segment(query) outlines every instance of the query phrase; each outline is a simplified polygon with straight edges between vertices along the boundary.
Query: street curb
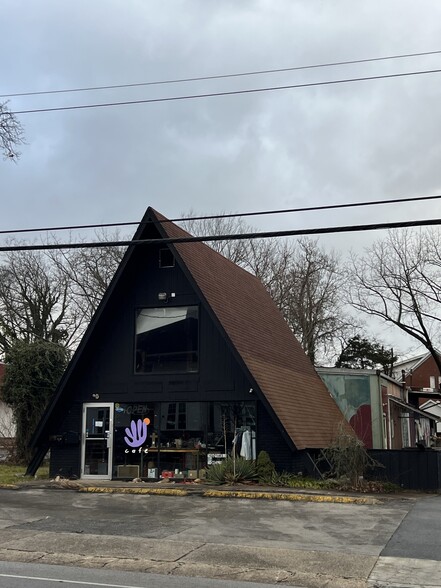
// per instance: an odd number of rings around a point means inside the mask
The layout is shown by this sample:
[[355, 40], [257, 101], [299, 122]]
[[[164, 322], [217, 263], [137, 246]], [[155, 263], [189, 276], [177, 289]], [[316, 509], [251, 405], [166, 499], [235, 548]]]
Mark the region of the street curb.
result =
[[[332, 503], [355, 504], [366, 504], [370, 505], [383, 504], [381, 500], [374, 498], [328, 495], [270, 492], [236, 491], [230, 490], [205, 490], [200, 493], [201, 497], [252, 499], [275, 500], [305, 502]], [[124, 488], [94, 487], [90, 486], [88, 487], [76, 488], [79, 493], [85, 493], [126, 494], [140, 494], [170, 496], [188, 496], [192, 493], [187, 490], [173, 488]]]
[[342, 496], [330, 495], [308, 494], [285, 493], [273, 492], [251, 492], [212, 490], [207, 490], [201, 494], [205, 497], [218, 497], [233, 498], [256, 499], [278, 500], [291, 501], [313, 502], [330, 503], [361, 504], [367, 504], [371, 505], [384, 503], [380, 500], [375, 498]]
[[377, 505], [384, 504], [391, 500], [413, 500], [413, 497], [386, 495], [377, 498], [371, 495], [360, 495], [329, 494], [307, 491], [276, 491], [271, 489], [259, 490], [243, 490], [233, 487], [229, 489], [217, 489], [208, 487], [201, 484], [196, 487], [192, 485], [184, 488], [169, 487], [165, 486], [160, 487], [148, 486], [108, 486], [102, 485], [87, 486], [78, 481], [64, 479], [59, 481], [42, 482], [44, 481], [16, 484], [0, 484], [0, 490], [42, 489], [65, 490], [76, 491], [82, 493], [120, 494], [178, 496], [189, 496], [196, 495], [204, 497], [275, 500], [299, 502], [306, 502]]
[[146, 494], [153, 495], [176, 496], [187, 496], [190, 494], [187, 490], [166, 488], [121, 488], [99, 487], [81, 487], [76, 490], [81, 493], [96, 493], [119, 494]]

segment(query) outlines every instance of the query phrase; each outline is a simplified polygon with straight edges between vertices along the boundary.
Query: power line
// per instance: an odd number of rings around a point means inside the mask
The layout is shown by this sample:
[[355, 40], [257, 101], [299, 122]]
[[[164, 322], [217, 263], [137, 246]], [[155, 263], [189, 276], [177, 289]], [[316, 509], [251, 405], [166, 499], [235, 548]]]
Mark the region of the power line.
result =
[[[352, 208], [365, 206], [393, 204], [410, 202], [435, 200], [441, 198], [441, 194], [436, 195], [422, 196], [393, 199], [335, 204], [306, 207], [239, 213], [226, 213], [214, 215], [207, 215], [166, 219], [154, 222], [161, 223], [207, 220], [223, 219], [241, 217], [248, 217], [303, 212], [318, 211], [334, 209]], [[53, 232], [71, 230], [88, 229], [92, 229], [139, 225], [140, 226], [153, 223], [153, 221], [131, 221], [128, 222], [89, 224], [66, 226], [33, 228], [6, 230], [0, 230], [0, 234], [14, 234], [36, 232]]]
[[164, 238], [137, 240], [130, 240], [99, 242], [61, 243], [7, 246], [0, 247], [0, 253], [5, 252], [32, 251], [76, 249], [107, 247], [124, 247], [144, 245], [165, 244], [241, 240], [275, 238], [279, 237], [333, 234], [348, 232], [362, 232], [378, 230], [441, 225], [441, 219], [422, 219], [424, 220], [394, 222], [317, 228], [313, 229], [303, 229], [276, 231], [257, 232], [236, 234], [218, 235], [194, 236], [174, 238]]
[[249, 71], [233, 73], [192, 77], [173, 79], [157, 80], [145, 82], [83, 87], [53, 90], [33, 91], [4, 94], [0, 94], [0, 98], [6, 98], [54, 94], [95, 91], [99, 91], [109, 89], [117, 89], [158, 85], [175, 84], [191, 82], [252, 76], [268, 74], [283, 73], [302, 70], [322, 68], [382, 61], [427, 56], [441, 54], [441, 50], [429, 51], [416, 53], [400, 54], [371, 58], [348, 60], [337, 62], [328, 62], [282, 68]]
[[433, 69], [431, 70], [420, 70], [409, 72], [351, 78], [296, 84], [239, 90], [206, 93], [155, 98], [138, 100], [77, 105], [23, 110], [7, 113], [11, 115], [38, 113], [88, 109], [154, 103], [178, 101], [217, 97], [275, 91], [342, 84], [349, 83], [405, 77], [440, 73], [441, 69]]

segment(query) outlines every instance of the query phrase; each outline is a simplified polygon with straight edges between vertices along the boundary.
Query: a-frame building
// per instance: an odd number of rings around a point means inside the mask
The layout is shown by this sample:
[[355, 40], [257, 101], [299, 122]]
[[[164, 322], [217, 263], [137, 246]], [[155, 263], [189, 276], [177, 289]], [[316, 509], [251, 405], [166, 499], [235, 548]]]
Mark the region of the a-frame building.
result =
[[261, 450], [266, 450], [278, 468], [296, 472], [311, 469], [311, 452], [330, 444], [344, 418], [264, 287], [257, 278], [217, 253], [203, 242], [175, 242], [190, 235], [149, 207], [134, 237], [134, 241], [150, 240], [144, 244], [130, 245], [113, 280], [62, 379], [52, 401], [33, 436], [34, 458], [27, 471], [33, 474], [49, 448], [51, 452], [50, 475], [76, 476], [84, 478], [157, 478], [161, 476], [192, 477], [203, 474], [204, 468], [234, 450], [251, 459]]

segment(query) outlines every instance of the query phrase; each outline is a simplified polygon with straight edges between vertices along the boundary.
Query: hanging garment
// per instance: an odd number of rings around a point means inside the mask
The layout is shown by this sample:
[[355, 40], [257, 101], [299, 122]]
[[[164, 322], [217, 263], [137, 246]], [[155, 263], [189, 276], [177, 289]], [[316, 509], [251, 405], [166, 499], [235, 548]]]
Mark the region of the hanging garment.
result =
[[237, 431], [232, 443], [232, 455], [234, 455], [239, 456], [241, 451], [242, 437], [242, 433], [241, 431]]
[[246, 458], [244, 459], [248, 460], [252, 459], [251, 442], [251, 431], [247, 430], [243, 432], [242, 437], [242, 443], [240, 452], [240, 456]]

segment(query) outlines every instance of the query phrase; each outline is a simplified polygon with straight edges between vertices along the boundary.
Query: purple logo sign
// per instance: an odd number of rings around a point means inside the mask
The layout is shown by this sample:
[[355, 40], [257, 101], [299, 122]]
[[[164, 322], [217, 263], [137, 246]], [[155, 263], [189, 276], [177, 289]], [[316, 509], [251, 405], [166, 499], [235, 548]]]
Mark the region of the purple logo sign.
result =
[[128, 446], [135, 448], [142, 446], [145, 442], [147, 438], [147, 425], [151, 422], [147, 418], [143, 420], [138, 419], [136, 423], [133, 419], [130, 424], [130, 428], [126, 426], [125, 430], [126, 436], [123, 438]]

